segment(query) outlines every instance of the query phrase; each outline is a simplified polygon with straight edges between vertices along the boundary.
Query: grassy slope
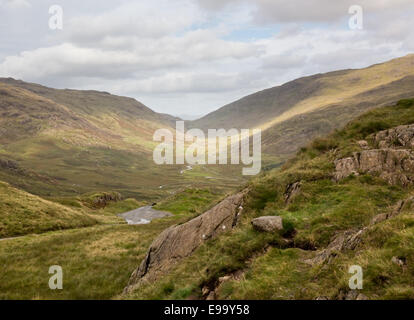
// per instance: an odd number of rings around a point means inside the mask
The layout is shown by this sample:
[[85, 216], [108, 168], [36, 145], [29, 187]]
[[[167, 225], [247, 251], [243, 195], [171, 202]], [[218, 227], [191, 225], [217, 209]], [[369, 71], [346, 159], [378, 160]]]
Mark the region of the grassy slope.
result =
[[[143, 258], [150, 244], [156, 236], [169, 226], [185, 221], [207, 209], [222, 198], [223, 194], [209, 192], [205, 190], [186, 190], [158, 204], [162, 208], [167, 208], [176, 215], [167, 218], [155, 220], [146, 225], [98, 225], [87, 228], [57, 231], [34, 235], [26, 236], [16, 239], [0, 241], [0, 264], [2, 268], [0, 275], [0, 299], [108, 299], [120, 294], [125, 286], [132, 272]], [[107, 222], [109, 217], [115, 213], [129, 210], [136, 205], [136, 200], [128, 199], [122, 202], [113, 203], [105, 208], [92, 212], [97, 219], [102, 218]], [[63, 290], [50, 290], [48, 286], [49, 277], [48, 270], [51, 265], [60, 265], [63, 269]], [[74, 207], [78, 207], [76, 198], [70, 202], [67, 198], [56, 199]], [[190, 199], [193, 210], [184, 212], [183, 208]]]
[[12, 187], [8, 183], [0, 182], [0, 238], [15, 236], [30, 233], [39, 233], [54, 230], [90, 226], [98, 222], [93, 217], [78, 210], [70, 208], [64, 206], [41, 198]]
[[[346, 291], [349, 277], [348, 271], [349, 265], [362, 265], [364, 272], [364, 294], [373, 299], [390, 298], [414, 298], [413, 284], [414, 280], [414, 218], [412, 208], [397, 217], [381, 223], [363, 237], [363, 245], [357, 250], [338, 253], [333, 263], [326, 267], [312, 267], [303, 261], [316, 255], [314, 249], [323, 249], [337, 232], [365, 226], [377, 214], [390, 211], [395, 203], [413, 193], [413, 189], [389, 185], [378, 178], [366, 174], [348, 178], [338, 183], [332, 182], [333, 160], [359, 150], [357, 141], [377, 131], [403, 124], [414, 124], [414, 100], [402, 102], [395, 106], [379, 108], [365, 114], [346, 126], [344, 130], [337, 131], [327, 138], [316, 140], [280, 169], [274, 170], [250, 182], [249, 198], [240, 225], [230, 232], [201, 246], [195, 253], [174, 267], [172, 272], [155, 283], [146, 285], [123, 298], [154, 299], [201, 297], [201, 289], [205, 284], [212, 283], [220, 277], [239, 270], [243, 272], [239, 280], [234, 280], [224, 283], [219, 289], [219, 298], [244, 299], [314, 299], [322, 296], [335, 299], [340, 297], [341, 292]], [[283, 216], [285, 231], [275, 234], [264, 234], [253, 230], [250, 223], [252, 218], [264, 215], [278, 215]], [[283, 195], [288, 183], [302, 181], [302, 192], [289, 204], [285, 204]], [[405, 257], [407, 264], [403, 269], [390, 261], [393, 256]], [[293, 227], [296, 231], [294, 235], [294, 247], [287, 248], [283, 236], [291, 236]]]
[[385, 105], [394, 103], [400, 99], [412, 97], [414, 93], [413, 79], [414, 73], [414, 54], [363, 69], [338, 71], [315, 75], [294, 80], [283, 85], [265, 90], [248, 96], [221, 108], [200, 119], [189, 123], [192, 127], [209, 128], [249, 128], [260, 127], [263, 131], [263, 138], [264, 152], [281, 156], [290, 156], [314, 137], [329, 133], [331, 129], [341, 127], [360, 114], [375, 106]]
[[[19, 239], [0, 241], [0, 264], [2, 268], [0, 275], [0, 299], [108, 299], [121, 292], [135, 266], [144, 255], [153, 238], [171, 224], [171, 220], [161, 220], [144, 226], [130, 226], [126, 225], [112, 226], [98, 226], [89, 228], [70, 230], [48, 233], [37, 236], [27, 236]], [[48, 270], [51, 265], [60, 265], [63, 270], [63, 290], [50, 290], [48, 286], [49, 277]]]

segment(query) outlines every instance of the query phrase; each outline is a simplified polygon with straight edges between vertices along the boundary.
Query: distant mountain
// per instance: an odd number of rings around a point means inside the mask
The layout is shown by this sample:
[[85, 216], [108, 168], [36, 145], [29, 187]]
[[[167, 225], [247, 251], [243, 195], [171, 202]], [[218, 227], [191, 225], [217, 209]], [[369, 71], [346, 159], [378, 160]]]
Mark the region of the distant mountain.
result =
[[145, 148], [145, 144], [138, 141], [132, 142], [137, 135], [143, 140], [151, 141], [154, 129], [173, 125], [176, 118], [169, 115], [157, 113], [134, 99], [110, 94], [106, 92], [54, 89], [39, 85], [9, 78], [0, 78], [0, 120], [3, 131], [0, 137], [0, 142], [15, 141], [20, 137], [37, 135], [42, 136], [59, 136], [77, 145], [98, 145], [111, 146], [117, 148], [124, 148], [127, 143], [127, 150], [133, 145]]
[[[222, 187], [234, 186], [241, 182], [239, 168], [223, 166], [201, 166], [182, 175], [183, 166], [156, 166], [152, 158], [152, 152], [157, 143], [153, 141], [153, 132], [160, 127], [174, 130], [176, 117], [155, 112], [135, 99], [113, 95], [106, 92], [63, 89], [54, 89], [9, 78], [0, 78], [0, 180], [5, 181], [22, 190], [41, 196], [72, 195], [93, 191], [116, 191], [126, 196], [149, 200], [175, 192], [179, 188], [191, 185]], [[270, 168], [278, 165], [315, 137], [324, 135], [342, 126], [368, 109], [393, 103], [400, 99], [414, 97], [414, 54], [363, 69], [338, 71], [301, 78], [277, 87], [265, 90], [239, 100], [195, 121], [187, 121], [187, 127], [210, 128], [262, 128], [263, 168]]]
[[184, 120], [195, 120], [201, 118], [201, 115], [185, 114], [178, 114], [177, 117]]
[[280, 155], [292, 155], [299, 147], [304, 145], [316, 136], [324, 134], [343, 125], [368, 109], [392, 103], [404, 98], [411, 98], [414, 94], [414, 53], [410, 55], [366, 68], [337, 71], [300, 78], [282, 85], [261, 91], [243, 98], [225, 106], [197, 120], [189, 122], [189, 126], [205, 129], [212, 128], [259, 128], [263, 129], [264, 152]]
[[[155, 166], [152, 156], [153, 148], [159, 143], [153, 141], [153, 135], [156, 129], [163, 128], [174, 130], [177, 117], [155, 112], [135, 99], [113, 95], [106, 92], [54, 89], [39, 85], [9, 78], [0, 78], [0, 179], [9, 183], [15, 187], [40, 196], [74, 195], [94, 191], [116, 191], [127, 197], [133, 197], [143, 200], [153, 200], [159, 197], [168, 195], [183, 187], [190, 185], [208, 186], [217, 184], [215, 177], [220, 180], [220, 186], [236, 185], [239, 180], [234, 178], [234, 172], [221, 166], [211, 167], [207, 169], [194, 169], [194, 174], [181, 172], [184, 166]], [[232, 177], [229, 181], [224, 178], [225, 174]]]

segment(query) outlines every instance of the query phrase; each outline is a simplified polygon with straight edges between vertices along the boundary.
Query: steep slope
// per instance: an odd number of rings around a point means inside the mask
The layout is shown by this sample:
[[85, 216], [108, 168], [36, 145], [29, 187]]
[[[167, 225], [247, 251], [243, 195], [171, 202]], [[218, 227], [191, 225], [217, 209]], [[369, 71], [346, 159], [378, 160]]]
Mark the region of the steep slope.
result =
[[[414, 204], [413, 200], [414, 148], [414, 99], [400, 101], [397, 105], [373, 109], [327, 137], [316, 139], [283, 166], [251, 181], [247, 186], [248, 192], [242, 213], [236, 226], [214, 239], [204, 241], [193, 253], [171, 267], [169, 272], [154, 282], [135, 282], [134, 290], [124, 293], [123, 298], [183, 299], [188, 298], [213, 299], [384, 299], [414, 298], [414, 245]], [[280, 216], [283, 220], [283, 231], [261, 232], [252, 227], [252, 219], [261, 216]], [[358, 264], [363, 270], [363, 290], [352, 290], [348, 285], [350, 277], [349, 268]], [[348, 166], [351, 160], [355, 167]]]
[[[213, 128], [262, 128], [264, 137], [264, 148], [267, 153], [282, 155], [289, 155], [318, 134], [325, 134], [333, 128], [341, 127], [351, 119], [372, 107], [396, 102], [400, 99], [412, 97], [414, 93], [413, 79], [414, 73], [414, 54], [362, 69], [338, 71], [315, 75], [298, 79], [277, 87], [271, 88], [248, 96], [221, 108], [197, 120], [189, 122], [190, 126], [204, 129]], [[285, 132], [289, 135], [285, 141]], [[297, 126], [299, 118], [301, 123]]]
[[36, 196], [17, 189], [12, 187], [8, 184], [0, 181], [0, 238], [16, 236], [31, 233], [40, 233], [48, 231], [55, 230], [89, 226], [96, 224], [97, 220], [88, 215], [56, 203], [48, 201]]

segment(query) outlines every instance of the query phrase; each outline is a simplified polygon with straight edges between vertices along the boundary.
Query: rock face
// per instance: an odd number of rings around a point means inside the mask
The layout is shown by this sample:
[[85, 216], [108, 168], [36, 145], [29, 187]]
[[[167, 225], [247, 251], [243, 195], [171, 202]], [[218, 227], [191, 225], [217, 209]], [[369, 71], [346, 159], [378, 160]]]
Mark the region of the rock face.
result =
[[124, 292], [129, 292], [138, 286], [143, 281], [154, 281], [159, 275], [168, 271], [170, 267], [181, 259], [190, 255], [205, 241], [231, 229], [236, 225], [239, 217], [243, 209], [242, 207], [247, 190], [239, 193], [225, 199], [214, 207], [201, 215], [183, 224], [173, 226], [165, 230], [154, 240], [149, 249], [146, 256], [138, 268], [132, 274], [127, 287], [125, 288]]
[[394, 185], [398, 184], [404, 186], [411, 185], [414, 180], [414, 153], [411, 149], [414, 145], [414, 126], [401, 126], [391, 129], [382, 131], [373, 136], [374, 143], [379, 146], [379, 149], [363, 150], [364, 151], [354, 153], [352, 157], [335, 160], [335, 168], [334, 179], [338, 181], [352, 174], [367, 173], [377, 175], [389, 183]]
[[378, 133], [374, 136], [374, 141], [378, 146], [380, 148], [394, 148], [403, 147], [409, 149], [414, 149], [414, 125], [403, 125], [394, 128], [382, 131]]
[[261, 216], [263, 217], [256, 218], [251, 221], [252, 224], [255, 229], [259, 231], [270, 232], [274, 232], [278, 230], [282, 230], [283, 228], [282, 218], [279, 216]]
[[363, 149], [369, 149], [369, 146], [367, 141], [365, 140], [361, 140], [357, 142], [359, 146]]

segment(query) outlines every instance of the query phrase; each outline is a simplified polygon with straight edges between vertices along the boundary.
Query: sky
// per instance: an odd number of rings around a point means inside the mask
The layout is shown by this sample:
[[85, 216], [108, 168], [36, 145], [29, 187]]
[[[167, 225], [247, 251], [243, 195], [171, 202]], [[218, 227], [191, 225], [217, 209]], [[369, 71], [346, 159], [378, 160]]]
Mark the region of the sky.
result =
[[[414, 0], [169, 0], [81, 0], [62, 1], [30, 0], [0, 0], [0, 77], [11, 77], [56, 88], [93, 89], [135, 98], [155, 111], [192, 118], [206, 114], [246, 95], [281, 84], [299, 77], [333, 70], [364, 67], [414, 52]], [[55, 21], [56, 11], [48, 12], [53, 4], [62, 8], [62, 28], [50, 28], [50, 20]], [[354, 20], [355, 11], [348, 11], [353, 4], [361, 7], [363, 19]], [[360, 28], [350, 27], [349, 19], [363, 23]]]

